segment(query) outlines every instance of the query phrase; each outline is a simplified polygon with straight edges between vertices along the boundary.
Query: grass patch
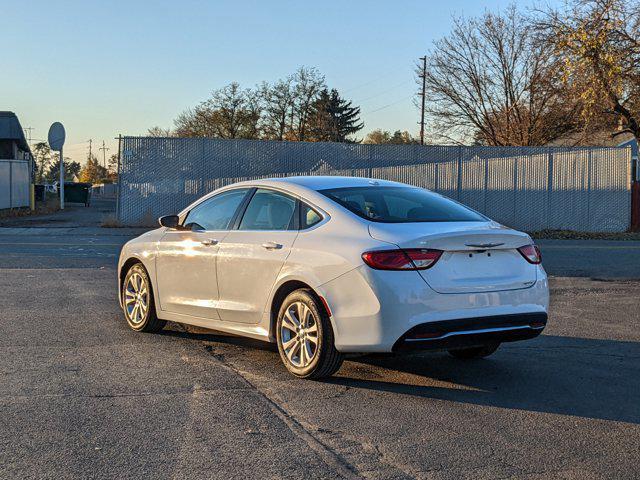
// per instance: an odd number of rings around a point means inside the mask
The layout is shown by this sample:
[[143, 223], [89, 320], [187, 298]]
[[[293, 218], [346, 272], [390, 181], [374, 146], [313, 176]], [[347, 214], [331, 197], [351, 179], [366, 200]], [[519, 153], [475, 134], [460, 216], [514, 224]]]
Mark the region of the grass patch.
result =
[[38, 215], [44, 215], [54, 213], [60, 209], [59, 201], [55, 198], [50, 198], [43, 202], [36, 202], [35, 210], [32, 211], [29, 207], [24, 207], [0, 210], [0, 218], [5, 219]]
[[580, 232], [565, 230], [543, 230], [529, 233], [533, 239], [550, 239], [573, 240], [619, 240], [640, 241], [640, 232]]
[[124, 226], [118, 219], [115, 215], [111, 214], [104, 216], [100, 225], [100, 227], [105, 228], [123, 228]]

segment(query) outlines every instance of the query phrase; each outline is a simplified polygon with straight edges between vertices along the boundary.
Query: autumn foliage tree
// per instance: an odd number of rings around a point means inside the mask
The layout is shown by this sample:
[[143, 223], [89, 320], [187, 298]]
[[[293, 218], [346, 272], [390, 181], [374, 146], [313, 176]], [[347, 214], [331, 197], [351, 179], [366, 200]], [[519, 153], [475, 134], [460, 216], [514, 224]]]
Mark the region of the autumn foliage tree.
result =
[[95, 156], [91, 155], [87, 160], [86, 164], [81, 169], [78, 176], [80, 182], [95, 183], [105, 183], [110, 181], [108, 170], [99, 163]]
[[586, 125], [607, 123], [607, 117], [640, 139], [640, 3], [636, 0], [573, 0], [564, 8], [541, 11], [535, 22], [541, 41], [552, 48], [561, 72], [563, 82], [568, 88], [573, 100], [579, 103], [581, 116]]
[[363, 142], [367, 144], [394, 144], [398, 145], [405, 144], [418, 144], [420, 143], [419, 139], [414, 137], [407, 131], [396, 130], [394, 133], [386, 130], [376, 129], [367, 134]]

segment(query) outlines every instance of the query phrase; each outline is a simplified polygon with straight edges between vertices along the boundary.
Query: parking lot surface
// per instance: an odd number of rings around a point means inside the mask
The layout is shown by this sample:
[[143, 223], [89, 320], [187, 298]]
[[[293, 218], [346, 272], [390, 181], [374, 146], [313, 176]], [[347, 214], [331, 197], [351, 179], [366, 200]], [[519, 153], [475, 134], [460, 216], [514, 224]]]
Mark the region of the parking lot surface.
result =
[[[16, 225], [0, 230], [0, 412], [0, 478], [130, 478], [248, 478], [452, 478], [640, 478], [640, 284], [638, 270], [631, 269], [640, 254], [633, 242], [612, 249], [606, 243], [584, 244], [580, 264], [575, 264], [575, 246], [567, 242], [541, 242], [547, 270], [560, 276], [551, 279], [552, 295], [549, 324], [543, 335], [528, 342], [505, 344], [489, 359], [464, 362], [440, 353], [365, 356], [348, 359], [335, 377], [324, 381], [299, 381], [288, 374], [271, 345], [173, 324], [160, 334], [139, 334], [128, 329], [117, 304], [115, 262], [120, 246], [135, 232], [77, 226], [30, 230]], [[608, 258], [604, 269], [584, 260]]]

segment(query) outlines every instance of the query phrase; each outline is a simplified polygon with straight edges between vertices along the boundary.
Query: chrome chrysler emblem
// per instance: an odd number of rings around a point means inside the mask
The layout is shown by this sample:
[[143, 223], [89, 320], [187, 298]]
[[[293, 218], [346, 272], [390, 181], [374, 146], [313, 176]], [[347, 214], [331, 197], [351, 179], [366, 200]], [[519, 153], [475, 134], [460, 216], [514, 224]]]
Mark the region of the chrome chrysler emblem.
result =
[[491, 248], [501, 246], [505, 244], [503, 243], [488, 243], [474, 244], [466, 243], [465, 245], [469, 247], [480, 248]]

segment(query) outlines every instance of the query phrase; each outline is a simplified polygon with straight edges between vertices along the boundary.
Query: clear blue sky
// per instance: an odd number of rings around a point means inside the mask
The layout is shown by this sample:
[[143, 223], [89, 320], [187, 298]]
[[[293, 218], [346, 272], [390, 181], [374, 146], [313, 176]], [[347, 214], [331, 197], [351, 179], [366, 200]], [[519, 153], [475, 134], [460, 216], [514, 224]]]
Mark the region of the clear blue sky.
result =
[[361, 106], [366, 133], [375, 128], [417, 130], [417, 112], [411, 100], [416, 88], [413, 71], [416, 59], [425, 53], [432, 41], [446, 34], [450, 28], [452, 15], [474, 16], [488, 10], [505, 9], [509, 0], [388, 1], [245, 1], [100, 1], [0, 0], [3, 72], [0, 76], [0, 110], [14, 110], [24, 127], [33, 127], [33, 139], [44, 139], [52, 121], [63, 121], [67, 131], [66, 155], [84, 162], [90, 137], [99, 145], [104, 139], [113, 154], [117, 134], [144, 134], [150, 126], [170, 127], [178, 113], [208, 97], [210, 91], [236, 80], [246, 87], [284, 77], [303, 65], [317, 67], [326, 77], [327, 83]]

